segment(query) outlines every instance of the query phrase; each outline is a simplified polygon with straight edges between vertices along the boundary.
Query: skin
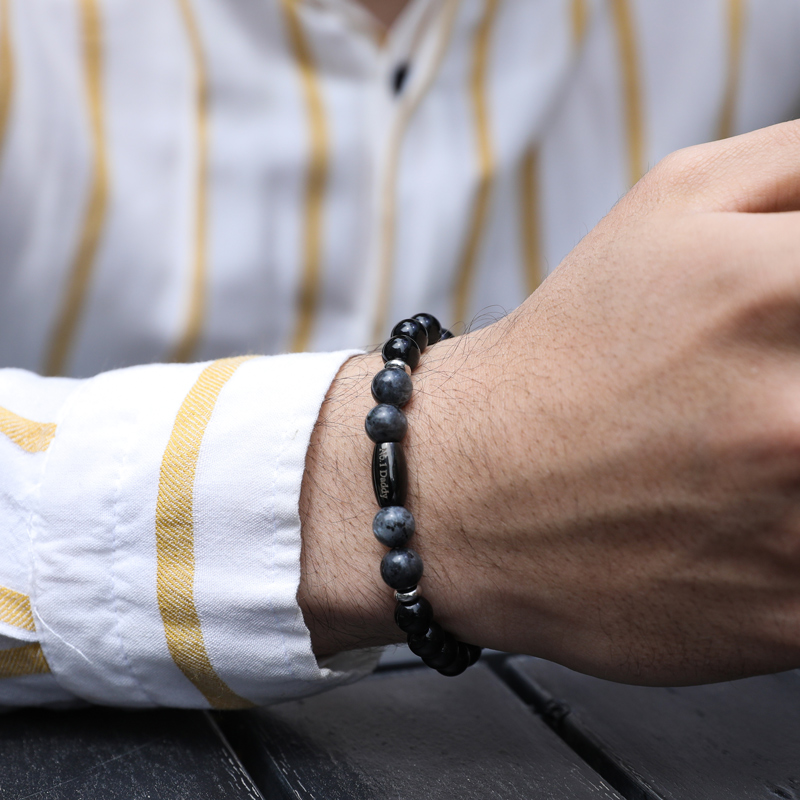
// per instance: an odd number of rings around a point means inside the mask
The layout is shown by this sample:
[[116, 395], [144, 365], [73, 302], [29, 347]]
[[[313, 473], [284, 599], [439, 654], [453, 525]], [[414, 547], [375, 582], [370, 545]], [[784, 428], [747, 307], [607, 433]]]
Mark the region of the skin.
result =
[[[485, 329], [437, 345], [426, 352], [415, 375], [406, 445], [411, 479], [409, 507], [418, 521], [413, 545], [426, 563], [421, 586], [443, 626], [468, 643], [540, 656], [597, 676], [625, 682], [670, 685], [716, 681], [800, 667], [800, 127], [792, 122], [746, 135], [677, 152], [656, 166], [573, 251], [535, 294], [510, 316]], [[299, 598], [317, 655], [402, 639], [392, 622], [392, 592], [379, 580], [378, 565], [385, 550], [370, 533], [376, 507], [369, 477], [371, 446], [362, 428], [372, 403], [368, 387], [381, 359], [373, 353], [348, 360], [333, 383], [313, 435], [301, 497], [303, 552]]]
[[358, 2], [370, 12], [386, 29], [390, 28], [397, 18], [408, 4], [409, 0], [358, 0]]

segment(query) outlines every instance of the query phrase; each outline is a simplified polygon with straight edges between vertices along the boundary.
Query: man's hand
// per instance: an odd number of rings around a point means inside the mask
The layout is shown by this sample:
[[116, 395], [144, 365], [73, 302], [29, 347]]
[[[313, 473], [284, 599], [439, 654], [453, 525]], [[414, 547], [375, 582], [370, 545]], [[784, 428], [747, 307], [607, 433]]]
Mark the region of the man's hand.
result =
[[[513, 314], [489, 328], [437, 345], [426, 353], [416, 374], [406, 446], [411, 478], [410, 502], [419, 529], [412, 544], [426, 563], [421, 588], [433, 604], [438, 622], [466, 642], [541, 656], [592, 674], [625, 682], [675, 684], [720, 680], [800, 666], [800, 213], [800, 123], [789, 123], [737, 138], [680, 151], [656, 166], [573, 251], [553, 275]], [[402, 638], [393, 628], [391, 592], [380, 581], [378, 566], [384, 550], [371, 536], [374, 508], [369, 475], [370, 444], [363, 431], [371, 377], [380, 365], [377, 355], [348, 361], [334, 384], [312, 441], [302, 499], [304, 554], [300, 599], [317, 653]]]

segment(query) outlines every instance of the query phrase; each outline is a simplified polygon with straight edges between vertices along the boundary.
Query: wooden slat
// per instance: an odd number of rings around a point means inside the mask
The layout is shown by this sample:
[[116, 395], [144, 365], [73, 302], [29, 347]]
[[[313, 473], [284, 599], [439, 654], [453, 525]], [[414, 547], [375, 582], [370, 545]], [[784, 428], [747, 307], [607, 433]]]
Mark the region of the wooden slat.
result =
[[490, 800], [506, 798], [583, 800], [620, 797], [582, 762], [485, 666], [477, 665], [458, 678], [447, 679], [424, 667], [382, 671], [362, 682], [307, 699], [259, 710], [220, 713], [215, 716], [249, 773], [266, 797], [379, 800]]
[[24, 710], [0, 716], [0, 798], [21, 798], [34, 797], [38, 800], [136, 800], [148, 798], [190, 798], [194, 800], [260, 800], [260, 795], [219, 734], [212, 720], [201, 712], [162, 711], [152, 712], [128, 712], [104, 708], [76, 711], [52, 712], [37, 710]]
[[701, 687], [657, 688], [627, 686], [584, 676], [553, 664], [526, 657], [516, 657], [507, 663], [510, 680], [552, 723], [556, 731], [629, 798], [672, 800], [738, 800], [752, 798], [795, 800], [800, 797], [800, 673], [787, 673]]

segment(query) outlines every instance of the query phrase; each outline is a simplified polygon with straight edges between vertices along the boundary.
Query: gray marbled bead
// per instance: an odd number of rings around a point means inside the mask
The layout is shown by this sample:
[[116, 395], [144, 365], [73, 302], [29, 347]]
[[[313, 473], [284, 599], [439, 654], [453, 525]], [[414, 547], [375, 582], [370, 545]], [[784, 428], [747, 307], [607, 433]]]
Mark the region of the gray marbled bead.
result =
[[376, 402], [400, 407], [406, 405], [412, 396], [413, 385], [410, 377], [404, 370], [390, 369], [381, 369], [373, 379], [371, 387], [372, 395]]
[[381, 509], [373, 519], [373, 533], [380, 542], [386, 546], [391, 548], [404, 547], [415, 533], [415, 521], [413, 515], [405, 508], [401, 506], [390, 506]]
[[395, 406], [387, 404], [379, 404], [371, 409], [365, 420], [365, 427], [368, 437], [377, 443], [392, 442], [400, 442], [405, 437], [407, 430], [407, 419], [401, 410]]
[[417, 584], [423, 575], [423, 563], [421, 557], [413, 550], [409, 548], [395, 548], [386, 553], [382, 560], [380, 569], [382, 578], [387, 585], [399, 591], [411, 588]]

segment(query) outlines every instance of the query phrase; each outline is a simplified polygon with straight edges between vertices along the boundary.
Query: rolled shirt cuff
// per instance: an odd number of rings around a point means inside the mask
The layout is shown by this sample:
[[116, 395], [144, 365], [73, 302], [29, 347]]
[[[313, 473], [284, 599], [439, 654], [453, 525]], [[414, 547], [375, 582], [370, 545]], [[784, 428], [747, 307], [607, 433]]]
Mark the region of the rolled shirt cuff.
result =
[[297, 603], [301, 540], [298, 506], [308, 444], [323, 399], [340, 366], [354, 351], [233, 359], [193, 365], [153, 365], [105, 373], [85, 382], [64, 404], [31, 513], [32, 600], [37, 630], [50, 669], [63, 688], [90, 702], [115, 705], [238, 708], [304, 696], [367, 675], [377, 664], [379, 650], [343, 653], [319, 666], [311, 649], [310, 638]]

